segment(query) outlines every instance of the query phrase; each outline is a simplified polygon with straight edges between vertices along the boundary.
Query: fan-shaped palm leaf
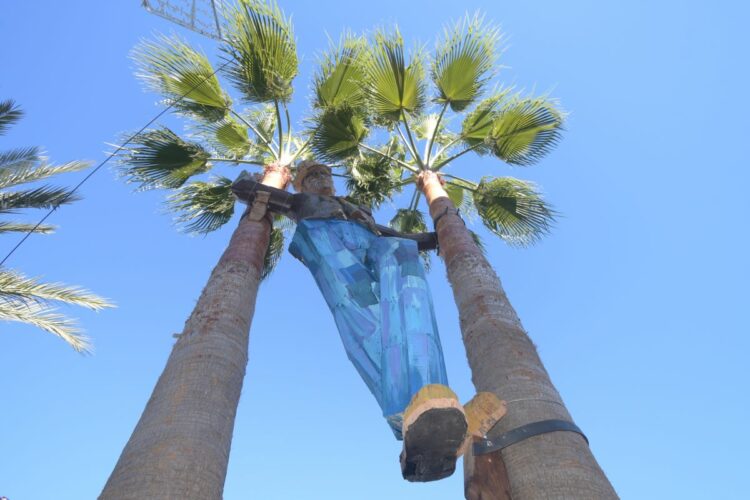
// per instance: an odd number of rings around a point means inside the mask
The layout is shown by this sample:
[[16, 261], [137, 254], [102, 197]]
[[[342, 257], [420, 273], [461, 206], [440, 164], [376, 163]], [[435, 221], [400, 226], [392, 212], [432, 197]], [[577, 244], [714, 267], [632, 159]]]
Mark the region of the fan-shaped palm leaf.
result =
[[207, 171], [210, 167], [208, 152], [200, 144], [184, 141], [173, 132], [166, 128], [143, 132], [134, 137], [129, 148], [122, 151], [120, 160], [123, 175], [127, 177], [128, 181], [140, 184], [140, 189], [169, 188], [177, 188], [183, 185], [190, 177]]
[[244, 125], [231, 118], [224, 118], [226, 119], [213, 123], [207, 124], [199, 129], [202, 135], [221, 157], [232, 159], [240, 159], [249, 155], [256, 156], [260, 154], [259, 150], [255, 148], [248, 135], [248, 128]]
[[359, 109], [363, 106], [365, 97], [364, 87], [365, 79], [365, 59], [367, 54], [365, 41], [360, 37], [344, 36], [338, 46], [331, 47], [321, 60], [313, 82], [315, 95], [313, 106], [320, 110], [329, 110], [343, 107]]
[[555, 212], [547, 205], [531, 183], [509, 177], [501, 178], [483, 178], [474, 193], [474, 202], [478, 212], [485, 226], [510, 244], [523, 245], [531, 244], [548, 232], [555, 218]]
[[228, 57], [228, 63], [224, 70], [227, 76], [249, 102], [269, 102], [278, 101], [287, 102], [293, 93], [292, 82], [298, 71], [298, 62], [292, 25], [279, 8], [275, 0], [239, 0], [237, 6], [228, 12], [228, 24], [226, 32], [226, 44], [221, 47]]
[[397, 30], [390, 35], [380, 31], [376, 36], [376, 40], [371, 53], [366, 62], [367, 89], [369, 98], [369, 108], [376, 120], [388, 123], [393, 123], [399, 120], [405, 112], [409, 114], [418, 114], [422, 109], [425, 103], [424, 70], [420, 53], [415, 54], [411, 63], [407, 67], [404, 53], [403, 40]]
[[345, 107], [322, 112], [315, 119], [318, 125], [314, 130], [311, 139], [312, 149], [321, 160], [333, 162], [348, 158], [357, 153], [361, 142], [366, 137], [368, 130], [364, 123], [364, 119], [351, 108]]
[[444, 187], [447, 194], [451, 201], [453, 202], [454, 206], [459, 207], [463, 203], [464, 195], [464, 189], [456, 184], [454, 183], [448, 182]]
[[473, 148], [478, 154], [485, 154], [492, 151], [491, 145], [486, 142], [495, 121], [501, 101], [507, 97], [511, 89], [507, 89], [496, 93], [480, 102], [475, 109], [466, 115], [462, 124], [461, 138], [466, 145]]
[[348, 197], [353, 203], [377, 209], [384, 201], [393, 197], [396, 193], [401, 191], [401, 184], [402, 170], [398, 167], [392, 167], [388, 158], [371, 153], [367, 153], [353, 160], [350, 165], [346, 181], [348, 192]]
[[474, 209], [472, 197], [467, 195], [466, 192], [472, 192], [476, 190], [477, 184], [450, 176], [451, 179], [447, 181], [444, 187], [448, 195], [455, 207], [462, 211], [467, 212]]
[[139, 67], [138, 75], [151, 89], [164, 95], [168, 100], [178, 110], [210, 122], [221, 120], [230, 109], [231, 101], [228, 95], [223, 91], [213, 68], [205, 55], [197, 51], [178, 38], [162, 36], [155, 41], [142, 42], [133, 52], [133, 56]]
[[16, 122], [22, 117], [23, 113], [13, 100], [6, 100], [4, 101], [0, 101], [0, 135], [3, 135], [8, 130], [10, 126]]
[[446, 128], [447, 123], [445, 119], [441, 118], [439, 114], [431, 113], [417, 117], [412, 125], [415, 136], [419, 139], [428, 140], [432, 139], [436, 144], [447, 144], [455, 141], [458, 136]]
[[232, 181], [225, 177], [219, 177], [210, 182], [192, 182], [170, 196], [167, 203], [170, 210], [180, 214], [176, 217], [176, 222], [181, 225], [184, 231], [190, 233], [206, 234], [216, 230], [230, 220], [234, 212], [235, 199], [231, 190]]
[[500, 37], [499, 30], [490, 26], [483, 26], [483, 21], [478, 15], [471, 18], [467, 17], [453, 27], [445, 30], [444, 39], [440, 41], [432, 66], [431, 76], [438, 90], [437, 102], [450, 104], [452, 111], [461, 111], [477, 98], [490, 76], [496, 60], [496, 47]]
[[241, 116], [243, 120], [249, 123], [260, 136], [256, 138], [256, 146], [269, 155], [273, 155], [273, 151], [266, 146], [274, 141], [274, 133], [277, 127], [277, 119], [274, 106], [269, 104], [249, 111], [245, 111]]
[[555, 108], [553, 103], [542, 98], [514, 98], [504, 103], [494, 119], [491, 131], [487, 139], [491, 145], [493, 153], [506, 162], [517, 165], [528, 165], [533, 164], [549, 152], [560, 141], [563, 119], [563, 114]]
[[425, 222], [424, 214], [420, 211], [415, 209], [398, 209], [395, 215], [389, 223], [389, 226], [402, 233], [408, 234], [425, 232], [427, 229]]

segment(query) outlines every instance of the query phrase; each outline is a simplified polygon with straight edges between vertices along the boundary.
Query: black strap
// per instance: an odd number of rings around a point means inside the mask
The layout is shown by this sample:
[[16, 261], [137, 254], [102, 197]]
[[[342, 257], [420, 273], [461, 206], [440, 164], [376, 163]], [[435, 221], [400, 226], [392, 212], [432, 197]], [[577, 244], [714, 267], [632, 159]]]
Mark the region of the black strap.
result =
[[561, 420], [546, 420], [528, 424], [509, 431], [497, 437], [491, 439], [487, 438], [473, 445], [473, 452], [475, 456], [486, 454], [498, 451], [531, 437], [549, 432], [564, 431], [574, 432], [581, 435], [588, 445], [588, 440], [579, 427], [572, 422]]
[[433, 226], [436, 232], [437, 228], [437, 225], [440, 219], [449, 213], [454, 214], [459, 217], [460, 220], [465, 223], [464, 219], [460, 215], [460, 210], [449, 206], [447, 206], [443, 212], [434, 218]]

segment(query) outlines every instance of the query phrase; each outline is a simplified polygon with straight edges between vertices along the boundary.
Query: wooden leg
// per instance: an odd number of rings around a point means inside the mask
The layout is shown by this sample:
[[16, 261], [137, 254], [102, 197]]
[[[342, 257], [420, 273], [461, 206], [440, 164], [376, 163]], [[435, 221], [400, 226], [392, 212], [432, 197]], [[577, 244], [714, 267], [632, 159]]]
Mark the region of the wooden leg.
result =
[[465, 499], [470, 500], [511, 500], [510, 489], [507, 474], [500, 451], [475, 457], [471, 448], [475, 442], [479, 442], [506, 413], [506, 404], [493, 393], [480, 392], [468, 403], [464, 406], [469, 426], [469, 436], [464, 447], [464, 479]]
[[[464, 456], [464, 481], [465, 499], [470, 500], [511, 500], [509, 481], [500, 451], [495, 452], [475, 457], [470, 449]], [[474, 436], [472, 441], [479, 442], [481, 438]]]

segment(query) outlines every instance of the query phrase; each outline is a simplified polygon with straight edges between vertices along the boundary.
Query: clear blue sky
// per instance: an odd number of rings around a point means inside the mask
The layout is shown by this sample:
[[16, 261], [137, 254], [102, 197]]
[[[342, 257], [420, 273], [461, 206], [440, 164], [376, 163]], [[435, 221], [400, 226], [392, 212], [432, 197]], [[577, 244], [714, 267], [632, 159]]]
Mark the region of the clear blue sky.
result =
[[[509, 39], [501, 79], [527, 89], [550, 90], [571, 113], [563, 143], [540, 165], [522, 170], [465, 155], [454, 170], [516, 175], [537, 182], [563, 216], [552, 235], [530, 250], [511, 249], [487, 237], [489, 256], [575, 420], [587, 434], [596, 456], [623, 499], [747, 499], [748, 397], [748, 226], [747, 97], [748, 4], [738, 1], [620, 1], [464, 2], [387, 0], [363, 2], [289, 0], [281, 4], [294, 18], [302, 62], [293, 111], [298, 120], [304, 116], [315, 55], [346, 27], [361, 30], [397, 21], [407, 39], [431, 43], [443, 24], [477, 8], [502, 26]], [[236, 222], [204, 239], [179, 235], [162, 212], [162, 192], [134, 193], [107, 167], [83, 187], [84, 200], [53, 215], [58, 234], [32, 237], [8, 263], [13, 267], [50, 280], [81, 284], [116, 301], [120, 308], [98, 314], [72, 309], [95, 341], [96, 355], [83, 357], [49, 334], [13, 324], [0, 324], [0, 493], [13, 500], [84, 499], [98, 495], [143, 409], [171, 347]], [[400, 479], [398, 448], [366, 388], [347, 361], [326, 307], [305, 268], [287, 254], [273, 277], [262, 286], [251, 334], [250, 361], [236, 424], [225, 493], [226, 499], [461, 499], [463, 473], [433, 484], [409, 484]], [[101, 159], [120, 133], [137, 129], [160, 109], [135, 79], [128, 53], [139, 39], [173, 27], [139, 7], [139, 0], [108, 2], [7, 1], [0, 19], [0, 99], [14, 98], [28, 116], [0, 141], [0, 150], [23, 145], [44, 145], [54, 160]], [[473, 393], [452, 297], [438, 261], [430, 275], [451, 383], [464, 400]], [[187, 35], [214, 56], [212, 41]], [[6, 235], [0, 242], [2, 255], [18, 240]], [[72, 185], [84, 174], [60, 179]]]

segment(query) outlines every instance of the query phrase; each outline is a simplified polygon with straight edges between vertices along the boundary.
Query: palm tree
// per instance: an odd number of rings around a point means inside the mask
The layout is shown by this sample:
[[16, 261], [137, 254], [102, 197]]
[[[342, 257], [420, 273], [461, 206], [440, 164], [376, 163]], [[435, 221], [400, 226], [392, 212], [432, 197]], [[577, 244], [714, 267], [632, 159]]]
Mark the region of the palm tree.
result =
[[[164, 127], [139, 133], [122, 156], [123, 174], [142, 189], [169, 189], [168, 207], [178, 213], [177, 221], [187, 232], [205, 233], [216, 230], [232, 218], [235, 203], [229, 178], [221, 176], [206, 180], [195, 179], [221, 163], [262, 167], [262, 183], [280, 189], [286, 188], [295, 161], [309, 153], [310, 144], [294, 137], [287, 105], [292, 95], [292, 83], [297, 73], [297, 57], [292, 25], [273, 0], [240, 0], [227, 16], [226, 39], [222, 45], [223, 61], [216, 70], [204, 55], [176, 37], [163, 37], [140, 45], [134, 52], [141, 78], [180, 113], [191, 120], [191, 134], [187, 139]], [[143, 413], [100, 496], [106, 499], [143, 498], [222, 498], [235, 416], [247, 363], [249, 331], [260, 281], [268, 275], [283, 249], [283, 234], [268, 218], [242, 217], [175, 345]], [[222, 88], [216, 73], [222, 73], [233, 85], [244, 102], [252, 106], [248, 110], [235, 110], [230, 97]]]
[[[43, 283], [37, 278], [26, 277], [20, 272], [0, 267], [0, 320], [22, 322], [35, 326], [60, 337], [78, 352], [87, 352], [91, 349], [89, 341], [72, 320], [56, 312], [54, 304], [58, 302], [82, 306], [96, 311], [113, 306], [108, 301], [81, 288], [55, 283]], [[36, 146], [0, 152], [0, 215], [13, 214], [27, 208], [49, 209], [78, 200], [70, 189], [46, 185], [21, 189], [9, 189], [18, 186], [39, 182], [55, 175], [76, 171], [89, 167], [88, 163], [76, 161], [57, 166], [51, 165]], [[12, 221], [0, 221], [0, 234], [13, 232], [50, 234], [56, 229], [51, 225], [23, 223]], [[0, 101], [0, 135], [4, 134], [12, 124], [18, 121], [24, 114], [12, 100]]]
[[[441, 252], [459, 311], [462, 334], [476, 391], [489, 391], [508, 401], [508, 412], [493, 431], [492, 436], [527, 424], [548, 419], [572, 420], [485, 256], [475, 234], [468, 230], [455, 207], [470, 217], [474, 212], [490, 231], [512, 245], [530, 245], [550, 230], [555, 214], [531, 183], [511, 177], [485, 177], [477, 182], [443, 172], [468, 152], [497, 157], [510, 165], [529, 166], [547, 154], [560, 138], [564, 115], [549, 97], [530, 97], [506, 88], [489, 89], [496, 67], [497, 47], [501, 39], [499, 31], [477, 16], [467, 17], [445, 32], [429, 62], [429, 77], [435, 89], [429, 104], [424, 53], [417, 49], [408, 61], [399, 31], [378, 31], [370, 42], [360, 37], [348, 36], [328, 55], [316, 81], [318, 108], [311, 133], [315, 153], [324, 160], [347, 164], [353, 198], [375, 204], [392, 197], [410, 183], [416, 186], [408, 206], [398, 210], [390, 224], [404, 232], [425, 231], [424, 216], [419, 207], [423, 195], [436, 227]], [[502, 450], [498, 470], [504, 461], [513, 498], [613, 498], [617, 496], [581, 436], [570, 432], [555, 432], [531, 438]], [[384, 146], [368, 145], [367, 139], [379, 127]], [[463, 117], [456, 131], [448, 127], [449, 112]]]

